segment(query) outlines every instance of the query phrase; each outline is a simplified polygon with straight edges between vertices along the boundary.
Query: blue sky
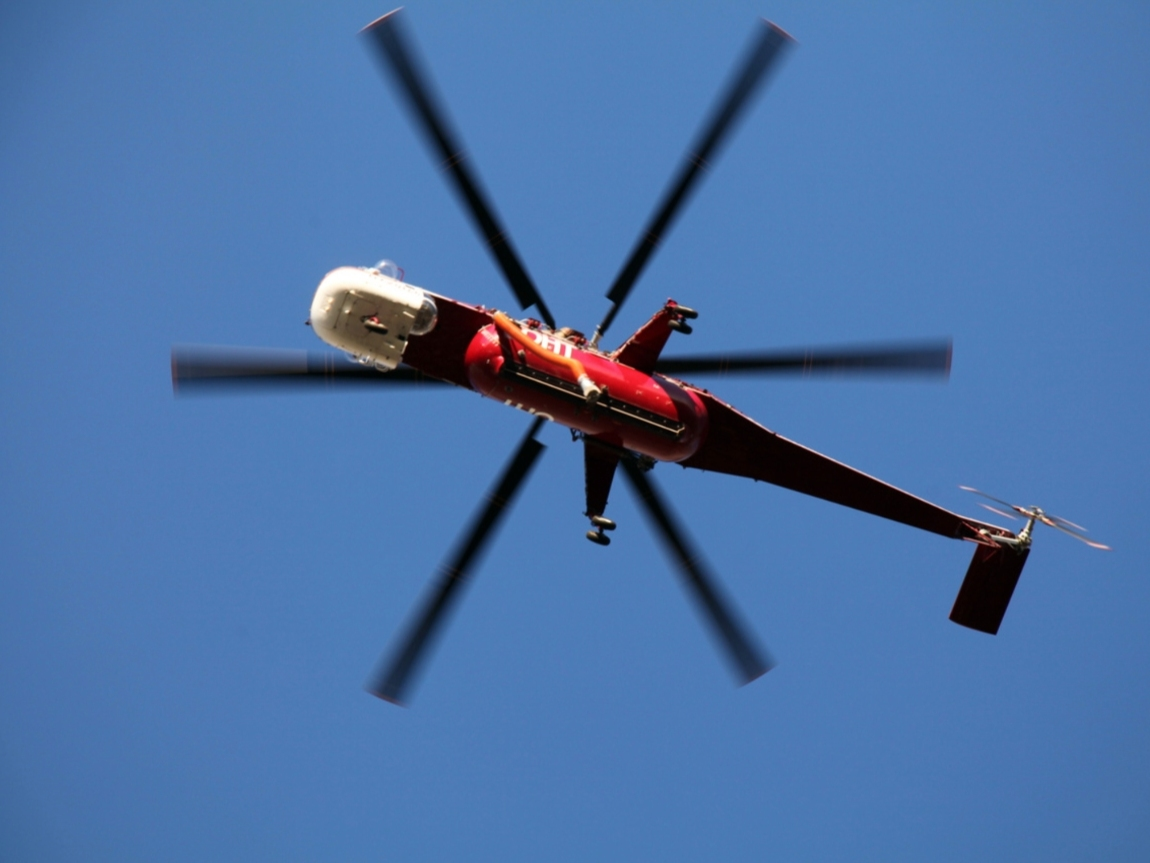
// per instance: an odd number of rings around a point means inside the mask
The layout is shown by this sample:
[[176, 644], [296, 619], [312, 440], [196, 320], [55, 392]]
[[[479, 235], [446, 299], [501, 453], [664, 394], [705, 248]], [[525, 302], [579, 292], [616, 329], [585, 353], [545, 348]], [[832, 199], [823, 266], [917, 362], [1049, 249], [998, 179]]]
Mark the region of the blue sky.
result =
[[736, 689], [624, 487], [611, 498], [619, 529], [609, 550], [583, 540], [581, 453], [558, 426], [543, 430], [548, 449], [438, 648], [409, 710], [370, 698], [360, 687], [526, 426], [525, 416], [461, 391], [171, 397], [169, 346], [189, 342], [320, 349], [304, 322], [316, 283], [334, 266], [394, 258], [414, 283], [468, 302], [515, 306], [356, 32], [388, 8], [359, 4], [43, 4], [0, 11], [0, 251], [7, 330], [0, 344], [0, 541], [0, 849], [8, 860], [762, 860], [1140, 860], [1150, 839], [1150, 697], [1146, 531], [1150, 185], [1150, 10], [1143, 4], [853, 4], [412, 2], [407, 22], [523, 258], [560, 322], [589, 329], [607, 308], [603, 294], [760, 16], [776, 21], [799, 40], [642, 279], [610, 334], [621, 340], [670, 296], [701, 311], [694, 335], [667, 353], [952, 335], [956, 352], [951, 382], [728, 381], [711, 388], [772, 429], [948, 507], [976, 514], [960, 482], [1070, 517], [1116, 548], [1107, 554], [1041, 531], [999, 636], [969, 632], [946, 620], [973, 548], [768, 486], [661, 466], [655, 476], [779, 666], [752, 686]]

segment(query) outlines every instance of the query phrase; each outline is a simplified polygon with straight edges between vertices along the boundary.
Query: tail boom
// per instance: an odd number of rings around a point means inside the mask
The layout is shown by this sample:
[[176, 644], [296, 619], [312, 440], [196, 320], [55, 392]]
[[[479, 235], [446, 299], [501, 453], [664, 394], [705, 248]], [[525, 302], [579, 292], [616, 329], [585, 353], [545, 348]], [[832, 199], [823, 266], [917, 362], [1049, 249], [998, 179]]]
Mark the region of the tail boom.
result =
[[736, 475], [764, 481], [944, 536], [978, 543], [976, 550], [949, 619], [959, 624], [989, 634], [997, 633], [1029, 552], [1029, 537], [949, 511], [776, 434], [705, 391], [691, 388], [708, 409], [708, 433], [701, 447], [691, 457], [681, 462], [684, 466]]

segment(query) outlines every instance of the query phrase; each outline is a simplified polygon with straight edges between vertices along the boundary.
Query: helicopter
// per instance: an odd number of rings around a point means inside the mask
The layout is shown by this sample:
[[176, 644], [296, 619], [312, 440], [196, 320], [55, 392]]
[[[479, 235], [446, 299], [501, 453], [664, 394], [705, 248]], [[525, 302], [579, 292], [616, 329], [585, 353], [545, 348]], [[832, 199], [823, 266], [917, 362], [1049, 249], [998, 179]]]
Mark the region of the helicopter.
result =
[[684, 375], [867, 374], [948, 376], [953, 353], [949, 340], [864, 347], [663, 357], [671, 334], [689, 335], [699, 312], [670, 299], [615, 350], [603, 349], [601, 342], [650, 259], [745, 110], [793, 44], [791, 35], [764, 19], [606, 295], [611, 306], [591, 334], [559, 326], [516, 252], [422, 67], [397, 8], [361, 30], [400, 95], [522, 310], [535, 308], [535, 316], [517, 318], [495, 308], [463, 302], [405, 282], [404, 271], [388, 260], [369, 267], [341, 266], [326, 274], [315, 291], [308, 323], [319, 338], [343, 354], [195, 347], [173, 347], [171, 369], [175, 392], [242, 386], [323, 385], [456, 386], [532, 415], [531, 424], [393, 646], [369, 679], [365, 689], [384, 700], [402, 705], [449, 612], [545, 447], [536, 437], [545, 421], [564, 425], [583, 448], [587, 539], [605, 547], [617, 525], [606, 513], [615, 475], [620, 469], [742, 685], [757, 679], [775, 664], [742, 621], [649, 473], [660, 462], [767, 482], [950, 538], [975, 543], [975, 552], [950, 615], [952, 622], [996, 635], [1030, 550], [1033, 526], [1040, 521], [1101, 548], [1075, 531], [1080, 527], [1036, 508], [1010, 507], [1030, 520], [1019, 533], [949, 511], [779, 435], [706, 390], [682, 379]]

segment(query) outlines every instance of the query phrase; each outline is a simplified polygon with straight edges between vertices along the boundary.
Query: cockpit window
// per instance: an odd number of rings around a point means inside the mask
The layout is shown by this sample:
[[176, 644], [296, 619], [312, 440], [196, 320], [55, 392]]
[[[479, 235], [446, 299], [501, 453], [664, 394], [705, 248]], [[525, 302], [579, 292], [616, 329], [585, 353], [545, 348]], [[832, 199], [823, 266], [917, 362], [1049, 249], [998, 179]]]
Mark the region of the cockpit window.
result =
[[423, 335], [430, 332], [434, 328], [437, 321], [437, 308], [431, 297], [424, 295], [420, 308], [416, 315], [411, 331], [411, 335]]
[[404, 270], [394, 262], [388, 259], [382, 259], [374, 265], [373, 269], [390, 278], [400, 281], [404, 281]]

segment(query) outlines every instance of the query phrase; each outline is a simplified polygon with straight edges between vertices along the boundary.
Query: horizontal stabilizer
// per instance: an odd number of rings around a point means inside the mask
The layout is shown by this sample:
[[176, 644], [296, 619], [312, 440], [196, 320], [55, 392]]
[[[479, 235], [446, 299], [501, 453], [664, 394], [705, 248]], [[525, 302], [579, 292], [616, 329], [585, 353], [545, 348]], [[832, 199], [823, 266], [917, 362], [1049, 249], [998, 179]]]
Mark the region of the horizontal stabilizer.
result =
[[1029, 547], [1018, 551], [1006, 546], [978, 545], [949, 617], [956, 623], [992, 635], [997, 633], [1029, 553]]

